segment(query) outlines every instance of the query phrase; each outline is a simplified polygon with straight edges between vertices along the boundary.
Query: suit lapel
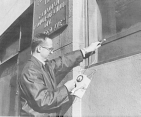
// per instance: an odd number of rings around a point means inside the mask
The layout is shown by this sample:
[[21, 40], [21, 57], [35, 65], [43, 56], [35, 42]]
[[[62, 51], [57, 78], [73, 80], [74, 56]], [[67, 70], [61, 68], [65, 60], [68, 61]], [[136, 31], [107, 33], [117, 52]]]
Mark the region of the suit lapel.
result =
[[[47, 66], [49, 65], [44, 65], [33, 56], [31, 57], [31, 61], [35, 62], [33, 63], [40, 67], [43, 74], [43, 78], [47, 86], [48, 84], [48, 87], [51, 87], [54, 89], [56, 88], [56, 82], [54, 82], [54, 80], [52, 78], [52, 74], [50, 72], [49, 68]], [[48, 68], [48, 69], [47, 70], [47, 68]], [[49, 85], [50, 85], [51, 86], [49, 86]]]

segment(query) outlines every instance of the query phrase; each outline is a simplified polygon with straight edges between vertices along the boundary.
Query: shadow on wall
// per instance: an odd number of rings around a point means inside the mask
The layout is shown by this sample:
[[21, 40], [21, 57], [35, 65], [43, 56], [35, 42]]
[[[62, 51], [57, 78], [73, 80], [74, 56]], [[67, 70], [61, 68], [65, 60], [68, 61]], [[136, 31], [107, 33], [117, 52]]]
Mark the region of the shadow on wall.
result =
[[72, 113], [71, 108], [75, 98], [74, 96], [70, 96], [69, 99], [70, 99], [69, 102], [68, 102], [63, 105], [62, 104], [62, 108], [60, 114], [60, 115], [65, 116], [63, 115], [67, 114], [67, 116], [72, 116]]

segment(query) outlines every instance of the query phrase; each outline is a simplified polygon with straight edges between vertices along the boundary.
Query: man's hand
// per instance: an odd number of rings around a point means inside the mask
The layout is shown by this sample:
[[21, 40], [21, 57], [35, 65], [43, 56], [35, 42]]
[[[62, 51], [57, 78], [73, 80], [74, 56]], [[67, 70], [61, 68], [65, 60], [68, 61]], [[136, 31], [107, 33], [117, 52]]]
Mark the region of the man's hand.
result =
[[86, 83], [82, 81], [80, 82], [76, 82], [76, 89], [86, 89], [85, 86], [86, 88]]
[[[82, 74], [78, 76], [76, 80], [76, 86], [72, 91], [71, 95], [74, 95], [80, 98], [82, 98], [82, 97], [84, 94], [91, 80], [86, 76], [86, 75]], [[82, 79], [80, 80], [77, 79], [81, 76], [82, 76]]]
[[81, 51], [83, 55], [83, 57], [86, 57], [86, 54], [89, 53], [93, 52], [98, 48], [101, 46], [101, 42], [96, 42], [94, 43], [93, 43], [89, 46], [85, 48], [81, 49]]
[[97, 42], [93, 43], [89, 46], [84, 49], [86, 52], [86, 53], [93, 52], [98, 48], [101, 46], [101, 42]]
[[68, 81], [64, 84], [70, 93], [73, 89], [74, 89], [76, 85], [76, 81], [74, 80], [70, 80]]

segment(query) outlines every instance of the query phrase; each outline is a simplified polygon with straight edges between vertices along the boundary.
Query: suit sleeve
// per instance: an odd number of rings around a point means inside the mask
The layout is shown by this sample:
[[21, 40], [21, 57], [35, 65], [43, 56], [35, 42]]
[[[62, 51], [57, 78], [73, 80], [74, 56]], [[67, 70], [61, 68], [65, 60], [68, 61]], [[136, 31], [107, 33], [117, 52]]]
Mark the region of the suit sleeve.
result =
[[28, 104], [36, 111], [42, 113], [53, 111], [55, 109], [56, 109], [69, 100], [68, 98], [68, 94], [67, 90], [65, 86], [60, 87], [55, 90], [50, 90], [49, 86], [45, 86], [44, 80], [41, 74], [41, 73], [33, 68], [29, 68], [31, 69], [27, 69], [22, 75], [22, 77], [20, 81], [22, 91], [25, 97], [26, 99], [27, 97]]
[[80, 63], [81, 62], [83, 61], [83, 56], [81, 50], [75, 50], [77, 51], [73, 51], [69, 53], [64, 55], [65, 56], [60, 56], [60, 57], [51, 61], [52, 65], [52, 67], [54, 70], [54, 71], [56, 78], [60, 78], [58, 79], [63, 78], [64, 78], [67, 73], [74, 67], [78, 66]]

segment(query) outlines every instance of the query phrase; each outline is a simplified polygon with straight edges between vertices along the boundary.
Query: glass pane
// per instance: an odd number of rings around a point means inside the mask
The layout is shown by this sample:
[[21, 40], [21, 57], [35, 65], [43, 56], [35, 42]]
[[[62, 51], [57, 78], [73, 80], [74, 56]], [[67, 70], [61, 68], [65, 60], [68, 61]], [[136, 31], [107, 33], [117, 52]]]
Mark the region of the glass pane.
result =
[[98, 6], [99, 4], [100, 11], [102, 15], [102, 24], [103, 38], [107, 38], [120, 32], [130, 28], [138, 25], [141, 21], [141, 0], [97, 0]]

